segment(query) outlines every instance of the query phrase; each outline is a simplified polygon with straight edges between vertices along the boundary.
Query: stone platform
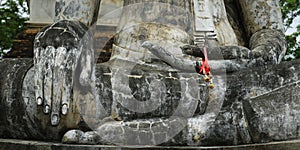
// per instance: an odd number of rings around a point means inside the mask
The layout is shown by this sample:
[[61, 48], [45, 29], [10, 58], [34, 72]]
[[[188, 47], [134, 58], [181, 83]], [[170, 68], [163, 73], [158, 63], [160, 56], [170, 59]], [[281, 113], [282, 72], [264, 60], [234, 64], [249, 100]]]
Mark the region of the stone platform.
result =
[[236, 146], [200, 146], [196, 147], [184, 146], [145, 146], [141, 147], [135, 146], [120, 146], [98, 145], [88, 145], [68, 144], [64, 144], [51, 142], [31, 141], [26, 140], [6, 139], [0, 139], [0, 150], [84, 150], [120, 150], [143, 149], [145, 150], [150, 149], [162, 149], [160, 150], [169, 149], [177, 149], [181, 150], [190, 149], [196, 150], [197, 149], [212, 149], [216, 150], [220, 149], [225, 150], [298, 150], [300, 146], [300, 140], [295, 140], [278, 142], [274, 142], [259, 144], [240, 145]]

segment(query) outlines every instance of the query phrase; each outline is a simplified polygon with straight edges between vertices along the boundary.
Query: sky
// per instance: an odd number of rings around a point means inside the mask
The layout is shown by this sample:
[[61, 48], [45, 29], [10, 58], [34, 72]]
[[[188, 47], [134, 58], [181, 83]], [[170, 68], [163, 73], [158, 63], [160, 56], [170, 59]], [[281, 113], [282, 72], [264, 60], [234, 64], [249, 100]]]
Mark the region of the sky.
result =
[[[296, 32], [296, 26], [300, 24], [300, 16], [299, 16], [294, 19], [292, 25], [291, 23], [291, 28], [287, 29], [288, 30], [284, 33], [287, 35], [289, 35], [293, 33], [294, 32]], [[298, 36], [297, 41], [300, 42], [300, 36]]]

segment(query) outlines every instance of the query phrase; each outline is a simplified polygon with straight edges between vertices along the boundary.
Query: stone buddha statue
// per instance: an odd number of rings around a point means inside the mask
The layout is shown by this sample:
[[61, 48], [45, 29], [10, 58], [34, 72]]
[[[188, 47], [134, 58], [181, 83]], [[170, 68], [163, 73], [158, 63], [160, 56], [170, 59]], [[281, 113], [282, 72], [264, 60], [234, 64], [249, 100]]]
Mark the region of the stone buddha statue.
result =
[[[95, 53], [92, 46], [95, 24], [100, 4], [100, 0], [57, 0], [55, 6], [55, 23], [43, 28], [38, 34], [34, 42], [34, 65], [24, 76], [23, 85], [27, 90], [22, 93], [22, 97], [29, 97], [29, 101], [23, 104], [28, 128], [28, 134], [20, 134], [21, 138], [34, 138], [53, 139], [57, 140], [63, 137], [63, 142], [78, 143], [110, 143], [122, 145], [155, 145], [164, 143], [187, 144], [201, 144], [201, 138], [210, 126], [220, 110], [225, 95], [226, 85], [226, 73], [249, 67], [265, 64], [276, 64], [280, 62], [285, 52], [285, 42], [283, 32], [283, 27], [278, 0], [269, 0], [262, 2], [253, 0], [245, 1], [223, 0], [187, 0], [183, 1], [171, 0], [124, 0], [124, 5], [114, 41], [112, 55], [109, 61], [101, 64], [95, 65]], [[204, 48], [207, 48], [211, 71], [214, 75], [215, 89], [209, 89], [202, 76], [195, 71], [196, 53]], [[12, 129], [11, 133], [22, 131]]]

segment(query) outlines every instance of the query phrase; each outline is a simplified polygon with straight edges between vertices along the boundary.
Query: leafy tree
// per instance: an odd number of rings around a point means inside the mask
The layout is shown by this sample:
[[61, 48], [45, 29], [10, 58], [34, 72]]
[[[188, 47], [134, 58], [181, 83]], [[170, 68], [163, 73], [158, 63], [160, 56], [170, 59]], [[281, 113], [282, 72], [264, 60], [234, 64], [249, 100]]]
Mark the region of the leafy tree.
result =
[[[291, 25], [296, 17], [300, 17], [300, 1], [298, 0], [280, 0], [281, 9], [284, 21], [284, 25], [286, 29], [286, 30], [292, 27], [291, 26]], [[286, 35], [286, 39], [288, 44], [287, 47], [286, 60], [296, 59], [300, 58], [300, 43], [298, 42], [297, 41], [297, 37], [300, 37], [300, 21], [299, 23], [296, 27], [296, 31], [289, 35]]]
[[24, 23], [28, 18], [24, 16], [28, 11], [28, 9], [25, 1], [23, 0], [0, 0], [0, 59], [3, 54], [3, 50], [10, 49], [12, 45], [12, 41], [16, 34], [22, 31], [24, 27]]

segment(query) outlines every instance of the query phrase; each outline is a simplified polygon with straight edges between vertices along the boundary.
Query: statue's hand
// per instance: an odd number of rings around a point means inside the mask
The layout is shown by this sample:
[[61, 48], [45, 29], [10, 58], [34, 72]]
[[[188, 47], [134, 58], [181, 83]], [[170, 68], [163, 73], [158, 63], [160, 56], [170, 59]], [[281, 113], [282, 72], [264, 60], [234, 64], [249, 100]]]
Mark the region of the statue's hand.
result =
[[[220, 47], [215, 44], [212, 43], [209, 45], [213, 47], [207, 47], [207, 50], [209, 61], [210, 66], [214, 71], [226, 69], [227, 72], [232, 72], [237, 71], [240, 69], [246, 68], [251, 61], [252, 55], [251, 50], [245, 47], [239, 46], [220, 46]], [[197, 57], [204, 57], [204, 55], [202, 52], [202, 47], [201, 49], [197, 47], [186, 45], [188, 46], [181, 47], [184, 53]], [[190, 53], [186, 53], [188, 52], [184, 49], [192, 49], [187, 51], [193, 51]]]
[[[214, 47], [214, 49], [212, 49], [208, 48], [207, 53], [208, 51], [209, 63], [210, 67], [215, 70], [221, 70], [225, 69], [230, 72], [235, 71], [241, 68], [245, 68], [247, 65], [247, 61], [240, 61], [240, 58], [250, 58], [250, 50], [246, 48], [237, 46], [228, 46], [224, 47]], [[170, 52], [164, 49], [164, 48], [157, 44], [149, 41], [145, 41], [142, 45], [145, 49], [146, 48], [150, 51], [156, 56], [176, 69], [180, 70], [184, 72], [188, 72], [195, 73], [195, 61], [184, 57], [178, 57], [174, 55]], [[181, 47], [182, 50], [184, 54], [188, 51], [192, 51], [192, 55], [197, 57], [201, 57], [202, 54], [203, 55], [202, 51], [199, 50], [198, 47], [190, 46], [191, 45], [186, 45]], [[223, 54], [224, 59], [220, 58]], [[233, 49], [236, 52], [232, 52]], [[201, 53], [201, 55], [200, 55], [196, 53]], [[210, 50], [212, 51], [214, 52], [210, 52]]]
[[184, 72], [195, 72], [194, 65], [193, 61], [190, 60], [183, 57], [178, 57], [174, 55], [169, 51], [164, 48], [160, 45], [154, 42], [149, 41], [145, 41], [142, 45], [142, 47], [147, 49], [153, 54], [157, 57], [164, 61], [165, 62], [169, 65], [176, 69], [180, 70]]
[[62, 47], [54, 48], [53, 46], [49, 46], [44, 49], [40, 48], [36, 49], [35, 56], [36, 60], [34, 66], [35, 64], [35, 93], [36, 97], [37, 105], [43, 105], [43, 111], [46, 115], [51, 112], [51, 124], [56, 126], [59, 122], [59, 115], [60, 111], [63, 115], [66, 115], [68, 111], [71, 99], [72, 87], [73, 84], [72, 73], [74, 71], [76, 58], [76, 52], [73, 50], [67, 51], [66, 47]]
[[[221, 58], [227, 60], [236, 59], [250, 59], [252, 56], [251, 50], [248, 49], [248, 48], [240, 46], [222, 46], [220, 47], [208, 47], [207, 49], [209, 57], [213, 59], [223, 57]], [[181, 48], [183, 53], [185, 54], [203, 58], [204, 56], [202, 48], [199, 47], [195, 45], [185, 45], [180, 47]], [[216, 55], [218, 56], [213, 56]]]
[[60, 118], [60, 113], [64, 115], [68, 113], [72, 98], [73, 84], [74, 74], [76, 66], [79, 61], [79, 57], [82, 52], [80, 41], [86, 31], [83, 25], [78, 22], [62, 21], [56, 23], [41, 30], [39, 34], [36, 37], [35, 41], [34, 56], [35, 78], [34, 80], [35, 84], [35, 93], [37, 105], [43, 106], [43, 112], [47, 114], [51, 113], [51, 125], [58, 125]]
[[221, 46], [220, 48], [221, 54], [222, 52], [223, 59], [227, 60], [231, 60], [235, 59], [236, 60], [245, 59], [243, 60], [251, 59], [253, 54], [252, 54], [251, 50], [248, 49], [248, 48], [240, 46]]

